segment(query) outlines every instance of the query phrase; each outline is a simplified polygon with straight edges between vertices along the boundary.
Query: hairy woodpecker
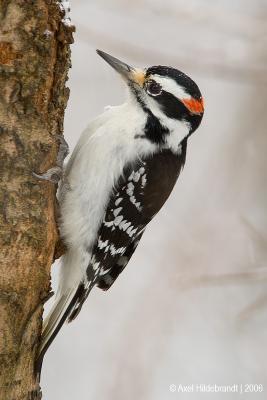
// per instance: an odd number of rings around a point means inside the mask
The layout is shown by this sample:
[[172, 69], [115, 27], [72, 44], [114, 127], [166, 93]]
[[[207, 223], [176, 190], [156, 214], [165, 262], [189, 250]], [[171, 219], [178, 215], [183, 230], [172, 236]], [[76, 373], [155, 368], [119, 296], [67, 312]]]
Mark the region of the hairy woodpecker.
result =
[[126, 102], [119, 106], [109, 108], [101, 115], [91, 122], [80, 138], [65, 169], [63, 178], [59, 189], [60, 219], [59, 223], [61, 235], [67, 246], [67, 252], [62, 258], [59, 284], [54, 305], [44, 324], [40, 355], [43, 356], [64, 322], [74, 320], [92, 288], [96, 286], [104, 290], [108, 290], [128, 263], [140, 240], [147, 225], [161, 208], [169, 196], [185, 163], [186, 155], [187, 139], [200, 125], [204, 110], [202, 95], [195, 82], [179, 70], [164, 66], [154, 66], [143, 70], [134, 68], [98, 49], [98, 54], [120, 74], [127, 84], [129, 95]]

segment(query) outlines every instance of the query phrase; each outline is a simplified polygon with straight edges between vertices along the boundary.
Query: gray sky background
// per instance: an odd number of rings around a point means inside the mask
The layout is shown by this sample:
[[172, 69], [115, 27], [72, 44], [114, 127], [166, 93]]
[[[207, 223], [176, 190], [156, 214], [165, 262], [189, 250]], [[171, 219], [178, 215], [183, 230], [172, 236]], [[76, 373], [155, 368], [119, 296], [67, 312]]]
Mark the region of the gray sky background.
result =
[[[263, 384], [265, 393], [244, 393], [243, 399], [266, 400], [267, 382], [267, 270], [266, 266], [267, 246], [267, 164], [266, 158], [267, 94], [267, 5], [266, 0], [186, 0], [139, 0], [133, 1], [113, 0], [72, 1], [71, 18], [77, 29], [72, 50], [72, 66], [69, 83], [71, 94], [65, 118], [65, 136], [72, 149], [89, 120], [103, 111], [104, 106], [122, 103], [126, 91], [119, 77], [94, 52], [99, 48], [135, 65], [148, 66], [159, 64], [172, 65], [184, 71], [197, 81], [204, 96], [206, 111], [202, 125], [190, 140], [185, 168], [168, 203], [151, 224], [131, 261], [112, 289], [106, 293], [96, 289], [89, 297], [78, 319], [64, 327], [45, 358], [42, 379], [44, 400], [65, 399], [96, 400], [167, 400], [238, 399], [237, 393], [222, 394], [169, 392], [170, 384]], [[57, 281], [57, 265], [53, 270], [53, 282]]]

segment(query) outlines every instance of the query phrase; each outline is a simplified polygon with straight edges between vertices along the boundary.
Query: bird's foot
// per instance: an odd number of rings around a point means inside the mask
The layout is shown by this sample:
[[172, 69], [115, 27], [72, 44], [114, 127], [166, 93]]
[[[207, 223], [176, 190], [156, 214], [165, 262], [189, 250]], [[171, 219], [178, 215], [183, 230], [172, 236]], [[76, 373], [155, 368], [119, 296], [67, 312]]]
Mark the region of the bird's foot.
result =
[[64, 161], [69, 152], [69, 147], [66, 141], [63, 136], [64, 135], [54, 135], [59, 141], [60, 142], [57, 157], [56, 166], [49, 169], [49, 170], [42, 174], [37, 174], [33, 171], [33, 176], [34, 176], [38, 179], [49, 181], [56, 184], [62, 179], [63, 175], [63, 167]]
[[63, 173], [62, 168], [60, 167], [53, 167], [47, 171], [43, 174], [37, 174], [33, 172], [33, 176], [38, 179], [43, 180], [49, 181], [53, 183], [57, 183], [61, 180]]

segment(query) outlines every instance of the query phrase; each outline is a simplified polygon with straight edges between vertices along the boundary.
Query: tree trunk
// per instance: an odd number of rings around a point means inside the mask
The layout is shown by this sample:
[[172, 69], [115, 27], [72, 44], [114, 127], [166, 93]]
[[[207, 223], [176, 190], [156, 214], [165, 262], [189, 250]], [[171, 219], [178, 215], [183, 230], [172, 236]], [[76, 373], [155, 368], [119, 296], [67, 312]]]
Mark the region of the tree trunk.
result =
[[72, 28], [66, 19], [62, 5], [55, 0], [1, 0], [0, 7], [0, 246], [1, 250], [0, 257], [0, 400], [29, 400], [41, 398], [41, 392], [34, 373], [34, 364], [40, 338], [42, 319], [43, 305], [50, 291], [50, 269], [54, 256], [55, 246], [58, 239], [55, 217], [55, 185], [49, 182], [38, 181], [31, 172], [41, 173], [55, 165], [58, 146], [57, 140], [53, 135], [62, 133], [64, 112], [68, 98], [69, 91], [65, 86], [70, 60], [69, 44], [72, 40]]

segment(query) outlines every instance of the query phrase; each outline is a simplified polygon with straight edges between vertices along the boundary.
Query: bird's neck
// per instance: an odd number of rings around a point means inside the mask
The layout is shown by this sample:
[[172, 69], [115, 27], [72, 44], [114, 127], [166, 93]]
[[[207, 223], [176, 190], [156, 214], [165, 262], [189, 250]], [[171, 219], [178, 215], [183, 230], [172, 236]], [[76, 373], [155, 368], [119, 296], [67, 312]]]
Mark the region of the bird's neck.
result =
[[131, 93], [126, 103], [133, 111], [138, 113], [145, 118], [145, 122], [143, 135], [150, 141], [160, 147], [169, 148], [176, 152], [180, 149], [180, 143], [189, 135], [190, 131], [190, 127], [187, 123], [174, 119], [168, 117], [159, 109], [155, 107], [148, 107], [141, 98], [135, 94]]

